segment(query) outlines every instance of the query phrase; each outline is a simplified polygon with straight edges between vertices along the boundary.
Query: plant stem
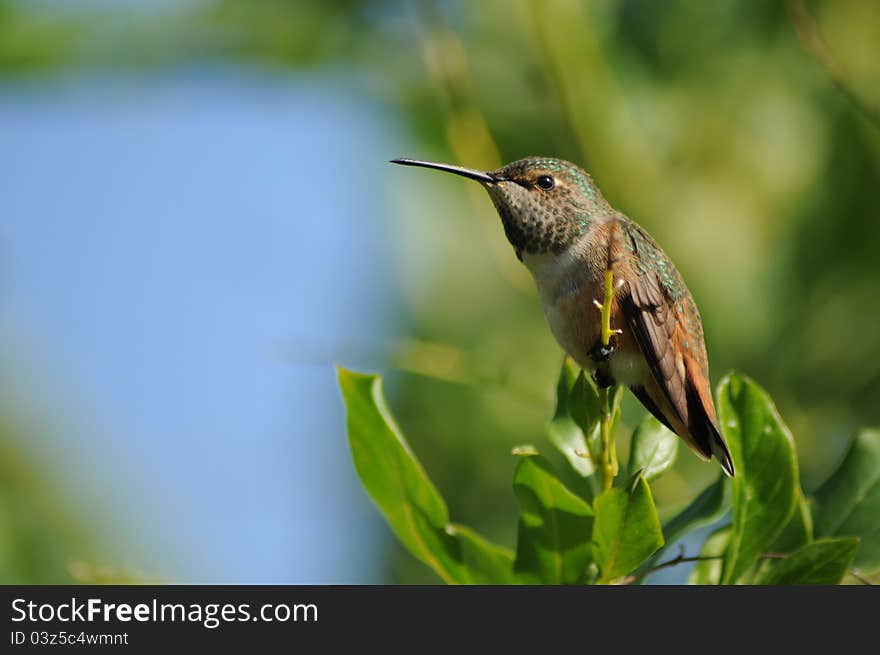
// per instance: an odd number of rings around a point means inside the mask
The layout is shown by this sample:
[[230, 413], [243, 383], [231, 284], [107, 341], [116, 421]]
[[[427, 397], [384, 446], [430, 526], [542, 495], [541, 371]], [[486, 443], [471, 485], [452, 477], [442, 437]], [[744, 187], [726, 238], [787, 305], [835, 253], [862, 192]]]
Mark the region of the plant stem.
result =
[[[643, 571], [625, 576], [616, 581], [617, 584], [632, 584], [641, 580], [652, 573], [684, 563], [717, 560], [723, 559], [725, 555], [709, 556], [686, 556], [682, 547], [680, 554], [674, 558], [649, 568]], [[849, 569], [848, 573], [857, 580], [866, 586], [875, 584], [870, 580], [862, 575], [857, 569]], [[785, 559], [788, 554], [767, 552], [760, 555], [760, 559]]]
[[[600, 387], [599, 392], [601, 419], [600, 428], [601, 442], [600, 465], [602, 472], [602, 479], [603, 489], [607, 490], [611, 488], [618, 469], [615, 445], [612, 432], [613, 420], [610, 398], [609, 387]], [[604, 298], [600, 306], [601, 314], [601, 337], [602, 343], [605, 348], [609, 347], [612, 335], [618, 331], [611, 329], [611, 312], [614, 293], [613, 284], [613, 272], [610, 267], [605, 271], [604, 286]], [[607, 366], [607, 362], [599, 365]]]
[[688, 557], [682, 553], [674, 558], [665, 562], [661, 563], [642, 572], [629, 575], [622, 578], [618, 581], [618, 584], [628, 585], [639, 581], [648, 575], [667, 568], [673, 567], [682, 563], [707, 561], [723, 559], [723, 555], [715, 556], [694, 556]]
[[818, 31], [815, 21], [804, 5], [803, 0], [786, 0], [786, 6], [797, 35], [805, 49], [814, 56], [823, 67], [833, 83], [853, 104], [862, 114], [876, 126], [880, 127], [880, 106], [871, 103], [863, 94], [856, 90], [829, 47]]
[[603, 491], [612, 488], [614, 475], [612, 471], [612, 464], [610, 451], [611, 437], [610, 433], [611, 421], [609, 395], [608, 388], [599, 388], [599, 394], [601, 409], [601, 443], [600, 464], [602, 471], [602, 477]]
[[604, 284], [604, 294], [601, 312], [601, 335], [603, 346], [608, 347], [613, 332], [610, 325], [611, 315], [611, 306], [613, 298], [613, 272], [610, 268], [605, 271]]
[[864, 585], [873, 586], [875, 583], [863, 575], [859, 570], [855, 569], [851, 569], [847, 572], [862, 584]]

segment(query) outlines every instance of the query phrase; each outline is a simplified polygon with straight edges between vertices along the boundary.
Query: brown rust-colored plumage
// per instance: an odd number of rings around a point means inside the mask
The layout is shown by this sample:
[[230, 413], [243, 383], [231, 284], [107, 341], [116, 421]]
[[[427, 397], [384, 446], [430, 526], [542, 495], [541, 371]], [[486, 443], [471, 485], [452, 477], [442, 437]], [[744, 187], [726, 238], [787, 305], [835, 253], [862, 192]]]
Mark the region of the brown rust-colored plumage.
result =
[[677, 270], [661, 248], [642, 228], [609, 205], [587, 173], [574, 164], [553, 158], [533, 157], [511, 163], [497, 171], [485, 172], [414, 160], [393, 160], [398, 163], [444, 170], [476, 180], [487, 189], [503, 222], [504, 230], [517, 255], [533, 274], [551, 331], [568, 354], [587, 370], [596, 370], [595, 354], [600, 332], [600, 315], [593, 302], [603, 297], [604, 272], [610, 266], [616, 283], [612, 312], [612, 325], [622, 331], [608, 360], [608, 369], [617, 382], [627, 385], [651, 413], [685, 441], [703, 460], [715, 456], [729, 475], [735, 474], [731, 456], [717, 425], [701, 321], [695, 302]]
[[[618, 283], [612, 308], [612, 325], [622, 330], [614, 349], [620, 353], [646, 365], [646, 371], [628, 372], [612, 361], [612, 370], [617, 369], [635, 395], [654, 416], [682, 438], [703, 459], [718, 458], [726, 472], [733, 475], [733, 464], [725, 442], [718, 429], [708, 370], [708, 364], [700, 316], [690, 293], [677, 271], [657, 244], [643, 229], [623, 215], [616, 212], [606, 220], [597, 222], [585, 236], [593, 245], [594, 257], [582, 259], [592, 271], [588, 277], [596, 282], [584, 286], [585, 296], [600, 298], [599, 274], [610, 267]], [[598, 338], [598, 325], [573, 350], [581, 351]], [[588, 311], [578, 320], [593, 325], [598, 319]], [[567, 300], [583, 306], [587, 299]]]
[[[681, 437], [700, 455], [707, 460], [715, 453], [727, 472], [733, 475], [733, 465], [728, 449], [717, 427], [716, 415], [708, 372], [708, 363], [699, 313], [690, 293], [674, 268], [670, 269], [671, 284], [666, 284], [656, 271], [631, 264], [633, 253], [629, 248], [623, 248], [619, 266], [626, 283], [621, 291], [619, 302], [621, 325], [632, 334], [650, 370], [650, 375], [641, 386], [631, 385], [634, 392], [652, 413]], [[638, 230], [642, 238], [650, 238], [637, 226], [628, 220], [627, 232]]]

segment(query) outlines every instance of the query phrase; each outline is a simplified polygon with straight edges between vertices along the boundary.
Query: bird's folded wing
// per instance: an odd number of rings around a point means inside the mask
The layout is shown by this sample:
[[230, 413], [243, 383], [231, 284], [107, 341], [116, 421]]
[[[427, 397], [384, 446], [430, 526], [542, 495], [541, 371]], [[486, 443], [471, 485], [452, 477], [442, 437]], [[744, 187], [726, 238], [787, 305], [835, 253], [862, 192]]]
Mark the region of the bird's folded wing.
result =
[[621, 300], [620, 305], [628, 327], [632, 332], [658, 385], [682, 424], [688, 426], [688, 409], [686, 372], [677, 357], [674, 344], [679, 335], [676, 333], [679, 327], [655, 275], [651, 274], [642, 274], [629, 282], [629, 292]]

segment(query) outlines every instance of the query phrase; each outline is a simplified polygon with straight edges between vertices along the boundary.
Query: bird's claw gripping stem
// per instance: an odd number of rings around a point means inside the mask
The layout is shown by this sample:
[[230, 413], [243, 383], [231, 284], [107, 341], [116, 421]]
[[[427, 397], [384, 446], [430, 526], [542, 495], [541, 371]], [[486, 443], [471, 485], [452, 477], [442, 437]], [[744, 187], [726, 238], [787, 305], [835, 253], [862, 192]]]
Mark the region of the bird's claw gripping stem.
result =
[[588, 351], [588, 355], [592, 361], [598, 364], [607, 362], [616, 349], [616, 338], [612, 335], [607, 345], [604, 344], [601, 338], [598, 338], [592, 348]]

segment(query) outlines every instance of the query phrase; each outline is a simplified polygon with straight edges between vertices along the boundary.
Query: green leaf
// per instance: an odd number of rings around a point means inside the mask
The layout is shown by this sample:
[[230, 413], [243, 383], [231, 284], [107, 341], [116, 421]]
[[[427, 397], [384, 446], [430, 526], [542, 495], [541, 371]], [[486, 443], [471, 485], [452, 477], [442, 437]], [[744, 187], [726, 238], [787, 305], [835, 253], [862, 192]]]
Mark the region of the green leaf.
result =
[[[493, 546], [473, 533], [458, 526], [448, 526], [448, 511], [442, 498], [411, 451], [390, 413], [383, 395], [381, 377], [374, 375], [359, 374], [338, 368], [338, 378], [347, 410], [347, 425], [349, 441], [356, 470], [369, 495], [382, 512], [397, 537], [410, 553], [429, 566], [447, 583], [500, 582], [507, 578], [500, 573], [504, 550]], [[476, 566], [473, 572], [468, 567], [468, 563]]]
[[[789, 554], [801, 547], [813, 541], [813, 524], [809, 504], [802, 492], [798, 489], [798, 496], [794, 512], [785, 527], [773, 543], [766, 549], [766, 553], [781, 554]], [[742, 575], [738, 581], [741, 584], [759, 584], [759, 580], [765, 575], [767, 571], [777, 564], [778, 560], [762, 556], [750, 570]]]
[[731, 488], [730, 479], [722, 473], [716, 481], [705, 489], [682, 511], [667, 521], [663, 528], [664, 539], [667, 545], [673, 544], [691, 530], [711, 524], [720, 518], [729, 509], [731, 502]]
[[600, 583], [607, 583], [631, 572], [663, 545], [662, 532], [649, 485], [641, 475], [637, 475], [625, 488], [612, 488], [604, 491], [595, 501], [594, 508], [596, 517], [593, 535], [594, 556], [601, 572]]
[[621, 416], [621, 405], [625, 387], [622, 385], [616, 385], [610, 389], [610, 396], [609, 403], [611, 411], [611, 434], [616, 435], [618, 426]]
[[547, 461], [542, 456], [526, 456], [519, 460], [514, 477], [514, 490], [520, 505], [517, 548], [514, 570], [522, 581], [527, 583], [568, 584], [583, 583], [592, 554], [590, 544], [594, 518], [590, 506], [566, 487], [556, 476]]
[[[589, 453], [584, 433], [572, 417], [570, 406], [572, 390], [578, 379], [577, 368], [571, 359], [566, 357], [563, 362], [557, 385], [557, 400], [554, 415], [547, 427], [547, 432], [550, 440], [557, 449], [563, 454], [570, 465], [579, 475], [586, 477], [593, 474], [594, 468], [592, 460], [584, 455]], [[579, 390], [582, 395], [584, 390]]]
[[587, 449], [593, 460], [598, 460], [601, 439], [600, 432], [601, 410], [598, 392], [592, 381], [581, 370], [572, 389], [569, 402], [569, 413], [586, 438]]
[[718, 393], [719, 415], [722, 429], [730, 447], [737, 474], [733, 479], [733, 531], [723, 564], [721, 582], [725, 584], [734, 583], [753, 566], [761, 553], [777, 539], [794, 511], [799, 492], [798, 471], [793, 439], [766, 392], [750, 379], [731, 374], [722, 379]]
[[637, 471], [642, 470], [645, 479], [651, 481], [660, 476], [673, 465], [677, 455], [679, 442], [679, 437], [672, 432], [651, 415], [646, 415], [633, 433], [628, 466], [629, 476], [635, 475]]
[[808, 502], [802, 492], [798, 490], [795, 510], [790, 519], [780, 534], [767, 550], [772, 553], [789, 553], [813, 541], [813, 522]]
[[856, 434], [841, 464], [816, 493], [816, 535], [821, 537], [836, 536], [858, 536], [861, 540], [861, 545], [855, 559], [855, 565], [869, 571], [880, 569], [880, 429], [864, 429]]
[[722, 517], [729, 509], [731, 502], [731, 488], [730, 479], [722, 473], [717, 480], [706, 488], [687, 506], [663, 525], [664, 546], [653, 555], [641, 568], [644, 570], [657, 564], [665, 552], [690, 531], [713, 523]]
[[732, 532], [732, 526], [728, 525], [718, 529], [709, 535], [700, 550], [699, 557], [704, 558], [696, 563], [689, 576], [688, 583], [694, 585], [716, 585], [720, 583], [722, 571], [722, 559], [729, 543]]
[[837, 538], [817, 540], [801, 547], [783, 559], [775, 560], [755, 579], [754, 584], [773, 585], [832, 585], [839, 584], [853, 561], [859, 542], [858, 538]]
[[491, 543], [468, 527], [458, 524], [449, 524], [446, 531], [457, 540], [461, 549], [462, 559], [469, 575], [467, 582], [471, 584], [516, 584], [516, 579], [513, 571], [514, 555], [510, 550]]

